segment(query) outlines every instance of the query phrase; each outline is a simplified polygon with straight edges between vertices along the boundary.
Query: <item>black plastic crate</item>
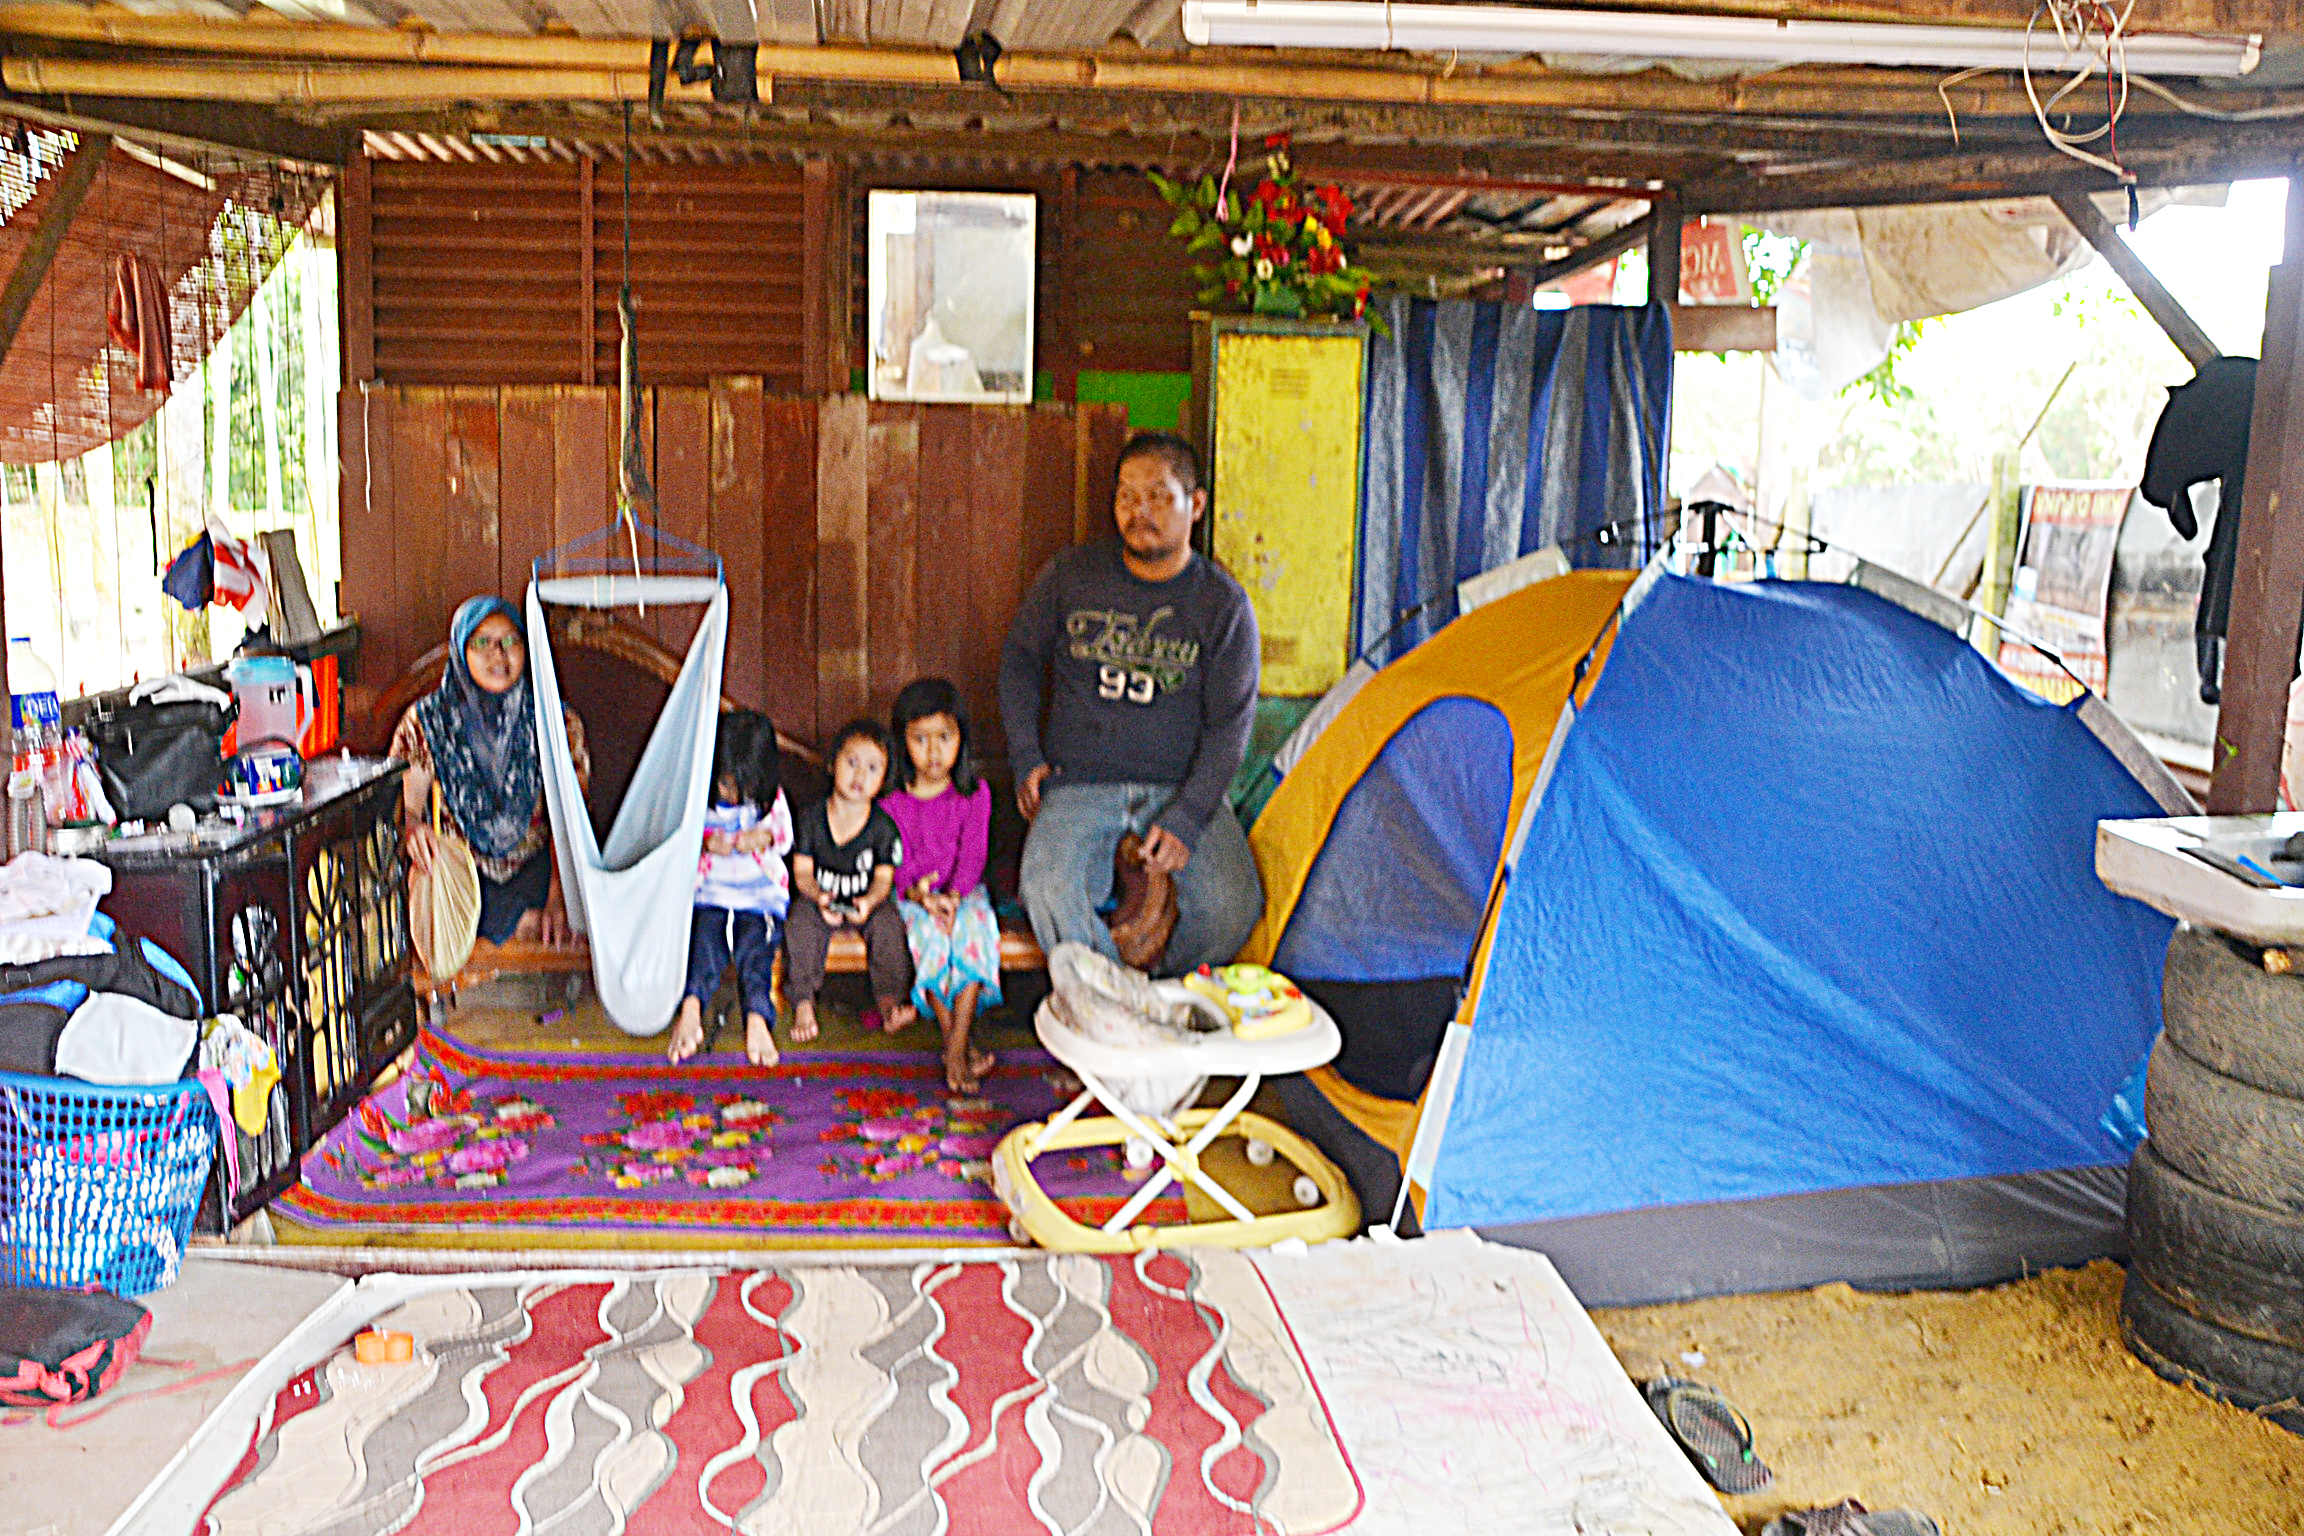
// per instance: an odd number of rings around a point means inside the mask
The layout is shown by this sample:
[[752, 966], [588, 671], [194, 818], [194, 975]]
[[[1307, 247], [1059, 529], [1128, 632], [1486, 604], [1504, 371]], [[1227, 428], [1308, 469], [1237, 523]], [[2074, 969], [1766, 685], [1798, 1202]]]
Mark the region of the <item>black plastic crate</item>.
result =
[[207, 1231], [236, 1223], [297, 1182], [299, 1159], [356, 1104], [381, 1070], [414, 1040], [418, 1010], [409, 983], [405, 885], [399, 857], [398, 810], [403, 766], [379, 760], [328, 758], [312, 763], [301, 800], [252, 815], [239, 827], [206, 825], [197, 832], [118, 840], [98, 854], [116, 873], [107, 908], [128, 931], [149, 936], [185, 962], [210, 1012], [234, 1012], [275, 1050], [283, 1073], [265, 1130], [257, 1139], [240, 1134], [241, 1182], [228, 1208], [213, 1188], [201, 1217]]

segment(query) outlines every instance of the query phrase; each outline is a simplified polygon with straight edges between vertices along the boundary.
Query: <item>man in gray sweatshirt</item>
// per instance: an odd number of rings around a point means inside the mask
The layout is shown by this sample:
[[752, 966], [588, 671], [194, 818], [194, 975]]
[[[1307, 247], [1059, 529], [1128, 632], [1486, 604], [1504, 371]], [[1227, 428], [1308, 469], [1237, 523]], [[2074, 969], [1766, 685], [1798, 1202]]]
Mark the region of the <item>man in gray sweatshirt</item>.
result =
[[1247, 842], [1225, 796], [1247, 748], [1257, 698], [1260, 644], [1254, 615], [1243, 589], [1229, 574], [1192, 550], [1189, 535], [1208, 505], [1196, 452], [1173, 434], [1145, 433], [1131, 440], [1122, 451], [1114, 507], [1119, 539], [1067, 549], [1040, 572], [1003, 646], [999, 691], [1020, 809], [1031, 823], [1021, 865], [1021, 894], [1041, 945], [1083, 941], [1112, 956], [1114, 944], [1096, 909], [1111, 894], [1114, 847], [1129, 832], [1141, 833], [1147, 867], [1174, 876], [1179, 914], [1162, 966], [1169, 974], [1232, 960], [1262, 910], [1262, 889]]

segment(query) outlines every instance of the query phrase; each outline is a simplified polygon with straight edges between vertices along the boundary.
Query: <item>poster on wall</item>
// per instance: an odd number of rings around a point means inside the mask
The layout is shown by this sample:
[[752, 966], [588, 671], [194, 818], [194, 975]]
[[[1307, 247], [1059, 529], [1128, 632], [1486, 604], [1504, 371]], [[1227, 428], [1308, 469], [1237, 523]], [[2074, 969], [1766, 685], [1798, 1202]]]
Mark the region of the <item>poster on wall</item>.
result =
[[[2102, 695], [2108, 683], [2107, 613], [2118, 533], [2135, 489], [2130, 485], [2038, 485], [2029, 492], [2025, 534], [2014, 585], [2004, 613], [2005, 627], [1998, 660], [2003, 670], [2032, 690], [2061, 704], [2078, 695], [2080, 683]], [[2029, 641], [2052, 649], [2063, 659], [2061, 668]]]

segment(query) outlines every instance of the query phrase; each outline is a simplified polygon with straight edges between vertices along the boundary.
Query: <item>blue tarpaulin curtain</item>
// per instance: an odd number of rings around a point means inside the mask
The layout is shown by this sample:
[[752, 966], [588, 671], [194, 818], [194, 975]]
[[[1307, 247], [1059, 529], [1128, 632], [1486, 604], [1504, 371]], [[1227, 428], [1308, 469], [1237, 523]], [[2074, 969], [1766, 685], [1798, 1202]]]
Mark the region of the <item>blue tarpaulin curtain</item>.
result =
[[1405, 653], [1456, 616], [1455, 584], [1552, 544], [1562, 545], [1575, 566], [1638, 568], [1654, 553], [1663, 501], [1673, 352], [1668, 312], [1661, 306], [1537, 310], [1498, 302], [1436, 301], [1393, 296], [1381, 309], [1392, 334], [1371, 339], [1366, 387], [1366, 436], [1353, 649], [1382, 663]]

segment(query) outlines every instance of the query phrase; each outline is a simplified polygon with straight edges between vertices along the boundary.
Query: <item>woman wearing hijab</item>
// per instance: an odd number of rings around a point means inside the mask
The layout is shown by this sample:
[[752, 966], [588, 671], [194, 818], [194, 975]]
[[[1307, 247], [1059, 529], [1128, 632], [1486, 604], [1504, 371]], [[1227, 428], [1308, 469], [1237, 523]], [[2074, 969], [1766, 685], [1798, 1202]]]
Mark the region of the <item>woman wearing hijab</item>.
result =
[[[397, 726], [390, 754], [408, 763], [403, 795], [404, 845], [416, 873], [428, 875], [437, 849], [431, 822], [433, 788], [440, 790], [444, 821], [471, 847], [480, 878], [479, 938], [498, 945], [514, 939], [562, 943], [568, 936], [564, 902], [551, 845], [521, 616], [502, 598], [486, 594], [466, 600], [452, 621], [448, 661], [440, 687], [409, 708]], [[580, 781], [588, 784], [590, 766], [581, 722], [573, 711], [565, 711], [571, 754]]]

